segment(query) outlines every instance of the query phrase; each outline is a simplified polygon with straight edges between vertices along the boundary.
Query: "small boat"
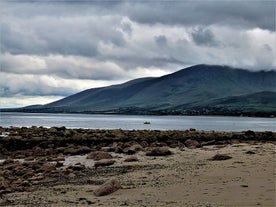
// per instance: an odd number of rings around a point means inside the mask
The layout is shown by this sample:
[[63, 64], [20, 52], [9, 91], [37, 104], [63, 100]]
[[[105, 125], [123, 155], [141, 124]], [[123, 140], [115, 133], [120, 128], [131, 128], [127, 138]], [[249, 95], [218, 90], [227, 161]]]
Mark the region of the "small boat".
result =
[[151, 123], [147, 121], [145, 122], [143, 123], [145, 124], [151, 124]]

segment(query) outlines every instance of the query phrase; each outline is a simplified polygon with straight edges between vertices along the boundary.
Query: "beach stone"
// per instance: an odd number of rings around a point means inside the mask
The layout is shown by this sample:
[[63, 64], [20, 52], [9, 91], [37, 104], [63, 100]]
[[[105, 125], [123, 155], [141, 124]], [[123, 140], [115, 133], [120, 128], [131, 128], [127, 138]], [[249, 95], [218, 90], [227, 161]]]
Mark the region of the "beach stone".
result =
[[68, 176], [69, 178], [73, 178], [77, 176], [73, 173], [69, 173]]
[[201, 145], [198, 141], [189, 139], [185, 141], [186, 148], [187, 147], [191, 149], [193, 149], [201, 147]]
[[48, 148], [50, 149], [46, 149], [46, 154], [50, 156], [52, 156], [57, 153], [55, 151], [53, 148]]
[[15, 160], [10, 157], [9, 157], [3, 162], [3, 166], [4, 165], [10, 164], [15, 162]]
[[115, 150], [115, 148], [113, 147], [102, 147], [101, 150], [105, 152], [114, 152]]
[[111, 159], [112, 157], [112, 155], [107, 152], [99, 151], [95, 151], [97, 152], [91, 152], [87, 157], [87, 159], [93, 159], [97, 161], [97, 160], [106, 159]]
[[135, 144], [129, 147], [125, 147], [127, 148], [123, 149], [123, 152], [127, 154], [134, 154], [139, 151], [143, 150], [143, 147], [139, 144]]
[[164, 156], [171, 155], [172, 153], [169, 149], [168, 147], [155, 147], [150, 150], [151, 151], [146, 152], [146, 156]]
[[144, 148], [145, 148], [149, 146], [148, 142], [144, 140], [139, 144]]
[[85, 165], [71, 165], [73, 166], [69, 166], [68, 169], [72, 169], [74, 171], [80, 171], [85, 170]]
[[10, 187], [10, 183], [9, 182], [5, 180], [6, 181], [2, 181], [0, 184], [0, 190], [4, 190]]
[[127, 156], [124, 161], [125, 162], [137, 162], [138, 160], [139, 159], [135, 156]]
[[95, 162], [94, 166], [96, 167], [105, 166], [109, 166], [114, 164], [115, 162], [115, 160], [109, 159], [102, 159], [100, 160], [96, 162]]
[[26, 161], [33, 161], [34, 159], [34, 157], [32, 156], [28, 156], [30, 157], [26, 157], [25, 160]]
[[224, 154], [217, 154], [210, 159], [210, 160], [217, 161], [227, 160], [233, 158], [231, 156]]
[[251, 130], [248, 130], [243, 133], [247, 136], [255, 136], [255, 132]]
[[63, 163], [62, 163], [58, 161], [57, 160], [55, 167], [58, 168], [63, 166]]
[[61, 154], [58, 154], [56, 159], [54, 160], [57, 161], [65, 161], [65, 159], [64, 155], [60, 153]]
[[214, 145], [216, 141], [214, 140], [209, 140], [211, 141], [206, 141], [201, 143], [201, 147], [202, 146]]
[[253, 151], [250, 150], [245, 153], [247, 154], [257, 154]]
[[28, 181], [36, 181], [44, 179], [44, 176], [40, 174], [41, 175], [37, 174], [39, 175], [35, 175], [30, 178], [28, 178]]
[[81, 147], [77, 148], [77, 154], [83, 154], [91, 152], [91, 148], [87, 146], [79, 146]]
[[13, 189], [11, 188], [7, 188], [3, 190], [0, 190], [0, 195], [5, 194], [7, 194], [13, 192]]
[[97, 196], [103, 196], [108, 195], [122, 188], [122, 187], [117, 179], [113, 179], [106, 181], [104, 184], [94, 191], [94, 195]]
[[237, 139], [231, 139], [230, 142], [230, 144], [239, 144], [241, 142]]
[[69, 148], [68, 148], [64, 150], [64, 154], [76, 155], [78, 153], [78, 149], [71, 147]]
[[46, 173], [56, 170], [56, 167], [55, 166], [51, 164], [46, 163], [42, 165], [37, 171], [38, 172], [45, 172]]

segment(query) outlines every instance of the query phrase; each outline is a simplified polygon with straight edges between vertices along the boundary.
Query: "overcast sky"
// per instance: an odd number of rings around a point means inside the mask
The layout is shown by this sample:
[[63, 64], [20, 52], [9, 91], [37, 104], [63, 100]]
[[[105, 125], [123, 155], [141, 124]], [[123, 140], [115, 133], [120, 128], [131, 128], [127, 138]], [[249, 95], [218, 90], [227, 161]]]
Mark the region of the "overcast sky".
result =
[[189, 1], [151, 0], [135, 1], [43, 0], [0, 0], [1, 52], [0, 61], [1, 65], [0, 78], [0, 107], [13, 107], [47, 103], [75, 93], [85, 89], [119, 83], [136, 78], [148, 76], [160, 76], [196, 64], [215, 64], [226, 65], [253, 70], [276, 70], [276, 56], [275, 14], [276, 0], [251, 0]]

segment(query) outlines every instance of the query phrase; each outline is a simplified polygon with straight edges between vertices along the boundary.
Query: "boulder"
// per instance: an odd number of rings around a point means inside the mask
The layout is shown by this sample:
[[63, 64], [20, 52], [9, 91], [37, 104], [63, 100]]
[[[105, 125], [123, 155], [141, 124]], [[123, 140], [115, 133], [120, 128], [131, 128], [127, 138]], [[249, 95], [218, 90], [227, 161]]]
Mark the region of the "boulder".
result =
[[250, 150], [245, 153], [247, 154], [257, 154], [253, 151]]
[[78, 149], [77, 149], [73, 147], [70, 147], [64, 150], [64, 154], [74, 155], [78, 154]]
[[112, 155], [107, 152], [99, 151], [95, 151], [97, 152], [91, 152], [87, 157], [87, 159], [93, 159], [97, 161], [97, 160], [106, 159], [111, 159], [112, 157]]
[[94, 191], [94, 195], [97, 196], [103, 196], [108, 195], [122, 188], [122, 187], [118, 181], [117, 179], [113, 179], [106, 181], [104, 184]]
[[91, 152], [91, 148], [87, 146], [81, 146], [77, 148], [77, 153], [79, 154], [83, 154]]
[[125, 147], [127, 148], [123, 149], [123, 152], [127, 154], [134, 154], [139, 151], [143, 150], [143, 147], [139, 144], [135, 144], [129, 147]]
[[172, 153], [169, 149], [168, 147], [154, 147], [156, 148], [151, 148], [151, 150], [147, 152], [146, 151], [146, 156], [162, 156], [171, 155]]
[[228, 155], [224, 154], [217, 154], [210, 159], [210, 160], [215, 161], [219, 161], [231, 159], [232, 157]]
[[200, 147], [201, 147], [201, 145], [198, 141], [189, 139], [185, 141], [185, 144], [187, 148], [194, 149]]
[[127, 156], [124, 161], [125, 162], [137, 162], [138, 160], [139, 159], [135, 156]]
[[56, 170], [56, 168], [53, 164], [45, 163], [40, 167], [40, 168], [36, 170], [36, 172], [40, 172], [49, 173]]
[[109, 159], [102, 159], [100, 160], [96, 162], [95, 162], [94, 166], [96, 167], [105, 166], [109, 166], [114, 164], [115, 162], [115, 160]]

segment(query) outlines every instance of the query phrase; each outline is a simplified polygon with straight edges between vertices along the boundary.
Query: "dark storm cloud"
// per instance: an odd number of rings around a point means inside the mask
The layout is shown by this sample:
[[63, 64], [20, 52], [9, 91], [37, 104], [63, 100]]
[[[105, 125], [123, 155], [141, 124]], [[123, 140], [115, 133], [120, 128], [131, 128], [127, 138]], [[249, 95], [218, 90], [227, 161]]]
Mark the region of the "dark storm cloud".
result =
[[178, 24], [183, 25], [211, 25], [215, 24], [251, 28], [257, 27], [274, 31], [275, 29], [275, 1], [230, 1], [226, 0], [222, 1], [211, 1], [152, 1], [145, 3], [141, 3], [137, 2], [133, 3], [127, 3], [123, 8], [123, 12], [127, 13], [128, 16], [135, 21], [150, 24], [160, 23], [172, 25]]
[[191, 34], [193, 39], [196, 44], [206, 46], [218, 46], [218, 42], [217, 42], [213, 33], [210, 29], [196, 28]]
[[[82, 0], [79, 1], [73, 0], [56, 1], [58, 0], [23, 1], [17, 0], [19, 1], [11, 1], [13, 4], [11, 8], [8, 4], [3, 4], [8, 12], [14, 12], [16, 9], [17, 15], [26, 17], [34, 15], [65, 16], [79, 16], [81, 11], [81, 15], [89, 15], [93, 14], [102, 15], [112, 15], [127, 16], [137, 22], [148, 24], [154, 24], [159, 23], [171, 25], [179, 24], [182, 25], [204, 25], [206, 26], [215, 24], [236, 26], [239, 27], [253, 28], [257, 27], [274, 31], [275, 29], [275, 0], [265, 0], [261, 1], [253, 0], [236, 1], [228, 0], [188, 1], [160, 0], [162, 1], [128, 1], [110, 0], [106, 1]], [[4, 3], [9, 1], [4, 0]]]
[[102, 17], [80, 17], [70, 18], [62, 17], [64, 18], [48, 17], [39, 17], [35, 19], [9, 19], [5, 20], [5, 18], [1, 24], [2, 40], [2, 45], [1, 46], [2, 52], [7, 52], [13, 54], [37, 54], [41, 55], [50, 54], [76, 55], [87, 56], [95, 56], [97, 53], [97, 46], [100, 41], [112, 44], [119, 47], [124, 45], [125, 41], [121, 32], [117, 30], [117, 24], [119, 28], [120, 18]]

